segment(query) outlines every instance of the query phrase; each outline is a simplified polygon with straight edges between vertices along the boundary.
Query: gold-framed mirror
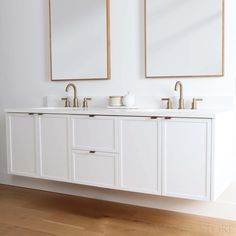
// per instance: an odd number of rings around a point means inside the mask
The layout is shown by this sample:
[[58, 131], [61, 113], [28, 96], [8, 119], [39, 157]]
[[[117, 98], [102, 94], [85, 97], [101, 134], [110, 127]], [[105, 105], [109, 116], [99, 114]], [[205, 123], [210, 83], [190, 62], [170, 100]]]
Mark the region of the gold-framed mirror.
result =
[[144, 0], [145, 8], [145, 78], [186, 78], [193, 77], [224, 77], [224, 13], [224, 0]]
[[111, 78], [110, 59], [110, 0], [49, 0], [49, 19], [50, 41], [51, 81], [63, 81], [86, 80], [106, 80]]

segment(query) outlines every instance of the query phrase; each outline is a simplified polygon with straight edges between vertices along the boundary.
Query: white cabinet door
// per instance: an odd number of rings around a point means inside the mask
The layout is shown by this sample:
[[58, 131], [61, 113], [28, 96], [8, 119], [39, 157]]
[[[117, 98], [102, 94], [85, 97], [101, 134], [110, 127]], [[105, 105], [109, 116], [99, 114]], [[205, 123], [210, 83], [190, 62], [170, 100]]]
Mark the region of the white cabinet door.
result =
[[161, 194], [160, 182], [161, 184], [161, 167], [158, 142], [160, 133], [158, 127], [159, 122], [156, 120], [152, 120], [149, 118], [122, 118], [120, 121], [120, 135], [121, 163], [120, 167], [121, 177], [121, 185], [122, 189], [139, 192], [157, 194]]
[[44, 115], [39, 117], [39, 127], [40, 133], [39, 131], [40, 141], [40, 171], [41, 177], [49, 179], [59, 180], [63, 181], [67, 181], [70, 179], [69, 148], [69, 139], [68, 141], [69, 133], [68, 135], [69, 122], [68, 124], [69, 119], [67, 116], [53, 115]]
[[172, 119], [162, 121], [162, 146], [163, 180], [162, 178], [163, 195], [189, 199], [204, 200], [210, 200], [210, 176], [211, 172], [210, 168], [211, 160], [211, 121], [206, 119]]
[[7, 133], [8, 155], [8, 165], [9, 173], [17, 175], [21, 175], [25, 176], [34, 177], [37, 175], [37, 152], [36, 135], [37, 129], [36, 118], [34, 115], [22, 114], [16, 114], [12, 113], [12, 114], [7, 115]]
[[113, 187], [117, 185], [117, 157], [115, 154], [101, 153], [91, 153], [88, 151], [79, 151], [73, 152], [73, 172], [74, 182], [82, 184], [89, 185], [105, 187]]
[[105, 152], [117, 152], [117, 144], [116, 119], [113, 117], [104, 117], [98, 116], [94, 117], [82, 116], [71, 117], [72, 121], [72, 137], [73, 149], [84, 150], [91, 150]]

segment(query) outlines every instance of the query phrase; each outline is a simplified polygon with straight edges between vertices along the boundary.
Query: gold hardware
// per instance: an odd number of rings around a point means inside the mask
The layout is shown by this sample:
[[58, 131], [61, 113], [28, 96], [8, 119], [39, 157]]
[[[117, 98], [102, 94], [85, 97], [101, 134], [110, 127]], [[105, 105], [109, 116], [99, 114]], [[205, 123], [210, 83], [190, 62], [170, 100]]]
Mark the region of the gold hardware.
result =
[[199, 101], [203, 101], [203, 99], [201, 98], [193, 98], [192, 104], [192, 108], [190, 109], [195, 110], [197, 109], [197, 102]]
[[122, 99], [123, 96], [109, 96], [109, 98], [117, 98]]
[[88, 101], [91, 101], [92, 99], [93, 98], [89, 98], [85, 97], [83, 101], [83, 108], [88, 108]]
[[32, 116], [37, 114], [38, 116], [42, 116], [44, 114], [42, 113], [28, 113], [28, 115]]
[[149, 117], [153, 120], [159, 119], [158, 118], [158, 117]]
[[181, 81], [177, 81], [179, 82], [176, 82], [175, 87], [175, 91], [179, 91], [178, 90], [179, 87], [180, 94], [179, 101], [179, 105], [178, 109], [184, 109], [184, 105], [183, 92], [183, 85]]
[[65, 101], [65, 107], [70, 107], [70, 101], [68, 97], [67, 98], [63, 98], [60, 100]]
[[173, 106], [172, 102], [170, 98], [162, 98], [162, 101], [167, 101], [167, 104], [166, 109], [172, 109], [173, 107]]
[[68, 92], [70, 87], [72, 87], [74, 92], [73, 107], [77, 107], [75, 108], [79, 107], [77, 93], [77, 89], [75, 85], [76, 84], [70, 83], [69, 83], [66, 88], [65, 91]]

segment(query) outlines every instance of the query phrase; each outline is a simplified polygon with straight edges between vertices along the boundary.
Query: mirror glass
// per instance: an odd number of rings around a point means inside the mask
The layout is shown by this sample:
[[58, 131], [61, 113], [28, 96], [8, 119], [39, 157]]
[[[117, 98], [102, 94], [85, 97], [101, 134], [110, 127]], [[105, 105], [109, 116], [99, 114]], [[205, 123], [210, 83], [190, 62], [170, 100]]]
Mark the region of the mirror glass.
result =
[[110, 56], [109, 33], [109, 0], [49, 0], [51, 48], [51, 72], [53, 81], [62, 80], [102, 79], [110, 79]]
[[195, 77], [216, 77], [223, 76], [224, 72], [224, 0], [145, 0], [146, 29], [146, 78]]

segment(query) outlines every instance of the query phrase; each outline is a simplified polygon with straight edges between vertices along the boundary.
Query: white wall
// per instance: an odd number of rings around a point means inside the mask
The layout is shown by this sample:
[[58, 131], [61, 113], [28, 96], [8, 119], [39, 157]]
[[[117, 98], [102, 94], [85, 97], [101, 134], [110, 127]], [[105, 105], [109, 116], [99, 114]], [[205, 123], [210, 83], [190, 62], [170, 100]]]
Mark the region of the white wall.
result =
[[[1, 177], [0, 181], [8, 183], [27, 186], [31, 186], [58, 191], [67, 191], [79, 194], [79, 190], [78, 186], [50, 183], [42, 181], [37, 181], [20, 178], [12, 178], [6, 175], [6, 161], [4, 108], [17, 107], [33, 107], [43, 105], [42, 97], [51, 94], [63, 94], [66, 82], [49, 82], [49, 46], [48, 23], [48, 0], [0, 0], [0, 167]], [[117, 94], [123, 94], [127, 89], [138, 95], [149, 95], [168, 96], [173, 94], [174, 79], [144, 79], [144, 12], [143, 8], [144, 4], [144, 0], [111, 0], [111, 57], [112, 81], [81, 81], [77, 83], [80, 95], [101, 96]], [[235, 96], [236, 60], [236, 31], [235, 24], [236, 0], [226, 0], [226, 73], [224, 78], [204, 78], [184, 79], [185, 91], [185, 95], [198, 96]], [[199, 208], [199, 203], [194, 204], [187, 201], [181, 201], [181, 207], [177, 201], [168, 199], [168, 204], [163, 200], [153, 206], [166, 208], [170, 204], [172, 210], [181, 210], [187, 212], [191, 212], [214, 215], [215, 210], [209, 211], [208, 206], [212, 209], [212, 204], [206, 205], [204, 209]], [[100, 190], [83, 187], [81, 191], [86, 195], [103, 198], [104, 194]], [[155, 201], [151, 198], [139, 195], [133, 202], [145, 205]], [[120, 198], [115, 198], [121, 201], [129, 196], [137, 196], [131, 194], [119, 193]], [[114, 199], [114, 193], [108, 192], [106, 198]]]

